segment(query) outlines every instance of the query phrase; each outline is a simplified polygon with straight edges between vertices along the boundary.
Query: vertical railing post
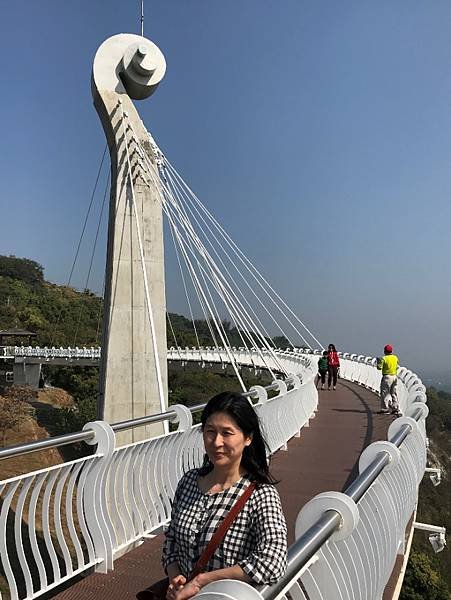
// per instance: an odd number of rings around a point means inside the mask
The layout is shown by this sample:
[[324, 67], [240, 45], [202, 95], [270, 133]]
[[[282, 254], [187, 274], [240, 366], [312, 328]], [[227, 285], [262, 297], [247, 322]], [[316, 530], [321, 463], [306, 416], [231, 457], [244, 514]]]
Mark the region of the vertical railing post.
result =
[[101, 561], [95, 570], [104, 573], [113, 568], [113, 535], [112, 524], [108, 513], [106, 495], [108, 469], [115, 446], [115, 433], [108, 423], [101, 421], [86, 423], [83, 429], [93, 431], [95, 436], [86, 443], [93, 445], [97, 443], [97, 459], [88, 473], [83, 491], [83, 506], [86, 522], [94, 547], [96, 557]]

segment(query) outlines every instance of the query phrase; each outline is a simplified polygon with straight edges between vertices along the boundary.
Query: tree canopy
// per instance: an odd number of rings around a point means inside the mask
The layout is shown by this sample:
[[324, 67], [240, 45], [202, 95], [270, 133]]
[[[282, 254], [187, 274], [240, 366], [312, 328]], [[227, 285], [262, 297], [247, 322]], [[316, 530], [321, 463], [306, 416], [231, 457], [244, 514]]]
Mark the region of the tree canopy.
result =
[[32, 260], [10, 256], [0, 256], [0, 329], [23, 328], [37, 333], [36, 344], [43, 346], [52, 346], [98, 345], [100, 338], [100, 326], [102, 315], [102, 299], [89, 292], [79, 292], [70, 287], [57, 285], [44, 280], [42, 266]]
[[0, 256], [0, 276], [22, 281], [30, 285], [34, 285], [41, 284], [44, 279], [42, 266], [36, 262], [32, 260], [24, 258], [18, 258], [13, 255], [7, 256]]

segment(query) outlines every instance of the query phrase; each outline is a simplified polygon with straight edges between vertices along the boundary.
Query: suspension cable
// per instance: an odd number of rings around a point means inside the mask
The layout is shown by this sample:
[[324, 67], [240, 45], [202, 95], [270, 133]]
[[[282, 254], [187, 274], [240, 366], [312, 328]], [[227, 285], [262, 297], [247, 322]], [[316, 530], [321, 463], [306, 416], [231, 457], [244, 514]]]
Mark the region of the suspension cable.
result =
[[182, 360], [182, 358], [179, 345], [173, 328], [171, 319], [168, 311], [167, 310], [166, 315], [170, 328], [177, 350], [180, 360]]
[[[215, 335], [211, 325], [207, 310], [199, 290], [197, 283], [192, 275], [190, 270], [190, 266], [185, 262], [185, 264], [192, 283], [193, 287], [198, 298], [199, 304], [204, 315], [206, 323], [210, 333], [214, 346], [219, 350], [219, 346]], [[185, 282], [182, 269], [177, 246], [180, 246], [180, 241], [174, 236], [173, 226], [172, 222], [168, 220], [170, 229], [177, 257], [182, 275], [182, 281]], [[194, 318], [193, 320], [193, 325], [195, 328], [197, 334], [197, 329], [194, 323]], [[165, 204], [163, 204], [163, 210], [165, 210]], [[199, 340], [198, 336], [196, 340]], [[187, 297], [188, 300], [188, 294]]]
[[[282, 371], [284, 370], [277, 357], [262, 334], [260, 333], [258, 328], [238, 298], [220, 270], [193, 229], [191, 223], [179, 214], [178, 219], [188, 235], [194, 242], [199, 253], [205, 261], [212, 273], [213, 279], [209, 279], [220, 294], [225, 305], [231, 311], [231, 306], [235, 307], [235, 311], [240, 310], [245, 316], [245, 318], [254, 330], [262, 343], [269, 351], [272, 355], [275, 362], [278, 363]], [[230, 293], [226, 290], [229, 290], [233, 296], [233, 301]], [[237, 304], [241, 308], [237, 309]], [[177, 210], [177, 205], [174, 205]]]
[[241, 377], [234, 355], [231, 353], [223, 335], [221, 328], [218, 324], [217, 320], [199, 281], [194, 269], [183, 245], [180, 241], [180, 235], [177, 227], [173, 221], [169, 211], [166, 213], [168, 218], [172, 223], [174, 232], [179, 241], [179, 245], [186, 262], [190, 267], [191, 274], [196, 280], [200, 291], [212, 317], [229, 359], [234, 369], [243, 391], [247, 391], [246, 387]]
[[288, 321], [293, 328], [300, 336], [303, 340], [303, 337], [296, 327], [282, 310], [274, 299], [264, 287], [258, 278], [260, 278], [276, 297], [290, 313], [307, 332], [318, 345], [323, 349], [323, 346], [310, 330], [285, 302], [253, 264], [240, 249], [216, 219], [204, 205], [179, 174], [167, 158], [168, 157], [164, 157], [164, 161], [173, 172], [180, 182], [188, 191], [192, 198], [205, 213], [222, 236], [238, 257], [243, 264], [281, 313]]
[[177, 246], [175, 240], [173, 231], [170, 225], [170, 231], [175, 251], [181, 277], [186, 298], [193, 327], [198, 347], [200, 348], [200, 343], [197, 330], [189, 297], [183, 272], [182, 266], [181, 264]]
[[[260, 319], [242, 291], [232, 276], [229, 270], [210, 239], [204, 234], [206, 239], [228, 276], [229, 276], [230, 282], [234, 283], [236, 289], [247, 306], [254, 316], [259, 326], [267, 338], [272, 341], [271, 337], [262, 323]], [[292, 346], [294, 347], [287, 334], [283, 330], [254, 291], [242, 274], [233, 262], [219, 241], [206, 223], [207, 227], [229, 260], [235, 268], [250, 290], [280, 330], [282, 334], [286, 337]], [[177, 189], [174, 181], [169, 174], [168, 180], [169, 179], [181, 205], [181, 199], [177, 192]], [[186, 206], [195, 222], [202, 232], [202, 227], [196, 217], [188, 206]], [[187, 214], [186, 216], [189, 221], [189, 218]]]
[[[166, 208], [165, 212], [173, 225], [172, 230], [176, 232], [177, 239], [184, 255], [185, 260], [188, 258], [183, 244], [186, 244], [191, 253], [195, 256], [194, 245], [211, 272], [212, 278], [205, 271], [200, 263], [196, 260], [207, 291], [210, 296], [211, 304], [214, 306], [217, 318], [211, 313], [217, 328], [220, 333], [222, 338], [227, 336], [224, 330], [220, 331], [218, 323], [222, 325], [219, 318], [216, 307], [205, 280], [205, 273], [209, 278], [217, 292], [228, 309], [235, 324], [237, 323], [236, 318], [241, 319], [239, 316], [240, 312], [256, 331], [263, 344], [272, 355], [276, 363], [282, 371], [286, 371], [269, 345], [265, 337], [261, 334], [247, 311], [218, 267], [203, 243], [195, 232], [193, 228], [188, 215], [182, 203], [175, 184], [172, 177], [167, 178], [160, 172], [160, 182], [165, 192], [165, 196], [164, 205]], [[149, 163], [146, 153], [140, 147], [140, 143], [135, 133], [134, 141], [138, 149], [138, 154], [145, 162]], [[174, 222], [174, 217], [178, 221], [187, 236], [187, 242], [182, 242], [182, 238], [177, 227]], [[207, 237], [208, 241], [222, 265], [225, 269], [229, 277], [233, 282], [233, 278], [216, 250]], [[157, 165], [161, 167], [165, 159], [161, 160], [162, 154], [153, 142], [153, 138], [149, 135], [150, 141], [158, 153]], [[221, 244], [219, 244], [221, 248], [240, 275], [245, 282], [245, 279]], [[240, 288], [236, 286], [240, 295], [243, 297], [247, 305], [250, 306]], [[153, 169], [148, 165], [147, 171], [153, 180]], [[251, 306], [250, 308], [261, 326], [261, 322]], [[190, 209], [191, 214], [200, 228], [202, 228]], [[259, 282], [260, 287], [269, 295], [268, 293]], [[191, 265], [190, 273], [194, 272], [194, 269]], [[279, 327], [286, 338], [287, 337], [283, 330]], [[130, 124], [131, 128], [133, 132], [133, 125]], [[176, 172], [175, 173], [179, 180], [180, 178]], [[173, 218], [169, 215], [173, 212]], [[239, 326], [236, 327], [239, 333]], [[211, 227], [208, 228], [211, 233]], [[266, 334], [266, 330], [262, 327]], [[252, 339], [251, 343], [255, 343]], [[217, 242], [217, 237], [214, 236]], [[240, 334], [241, 339], [244, 341]]]
[[[175, 201], [174, 195], [164, 182], [167, 181], [164, 175], [160, 177], [165, 195], [165, 206], [170, 209], [172, 204], [172, 209], [178, 211], [175, 215], [182, 227], [188, 235], [189, 241], [187, 245], [193, 255], [196, 255], [192, 247], [192, 241], [196, 245], [199, 253], [205, 260], [211, 270], [214, 280], [210, 279], [214, 287], [219, 293], [226, 307], [230, 310], [231, 299], [229, 294], [227, 294], [229, 302], [227, 303], [224, 293], [224, 285], [218, 285], [220, 282], [217, 275], [225, 282], [229, 289], [231, 289], [229, 285], [204, 246], [194, 231], [187, 215], [181, 214], [180, 206]], [[247, 319], [256, 331], [263, 344], [269, 351], [272, 356], [274, 361], [282, 372], [287, 372], [280, 362], [265, 338], [260, 333], [247, 312], [231, 290], [241, 307], [241, 311], [245, 313]], [[214, 302], [205, 281], [204, 270], [199, 262], [200, 272], [203, 279], [212, 304], [214, 306], [217, 318], [217, 322], [222, 325]], [[140, 156], [147, 162], [149, 162], [141, 148]], [[222, 334], [228, 342], [227, 335], [223, 328]], [[253, 343], [260, 352], [258, 345], [251, 339], [251, 343]], [[134, 142], [138, 144], [140, 142], [136, 140], [136, 133]], [[232, 319], [235, 323], [232, 310], [231, 314]], [[153, 177], [151, 169], [150, 176]], [[262, 355], [262, 359], [266, 362]]]
[[[205, 289], [209, 296], [211, 304], [207, 300], [208, 309], [213, 319], [213, 321], [226, 349], [230, 346], [226, 333], [221, 321], [220, 317], [210, 291], [205, 281], [204, 271], [200, 268], [200, 275], [204, 282]], [[187, 262], [189, 272], [192, 278], [194, 286], [197, 292], [201, 291], [200, 301], [202, 296], [206, 302], [205, 294], [194, 269], [193, 263]], [[163, 183], [164, 176], [159, 182], [164, 192], [162, 199], [162, 205], [169, 219], [168, 211], [171, 204], [166, 201], [172, 197], [168, 192]], [[177, 227], [176, 228], [174, 222], [171, 218], [172, 229], [175, 233], [181, 250], [186, 262], [187, 255], [182, 245], [183, 239]], [[212, 335], [213, 341], [215, 339], [216, 347], [219, 348], [212, 330], [210, 326], [210, 320], [207, 316], [204, 309], [206, 321]], [[186, 243], [192, 254], [196, 256], [192, 246], [192, 240], [188, 240]], [[139, 154], [146, 162], [149, 162], [145, 152], [141, 148]], [[151, 168], [147, 172], [155, 184], [154, 176]], [[236, 370], [238, 378], [243, 385], [241, 378], [237, 370]], [[136, 140], [135, 134], [135, 143], [140, 144]], [[214, 312], [210, 307], [213, 306]]]
[[[212, 236], [215, 241], [224, 253], [252, 294], [264, 310], [288, 341], [292, 347], [295, 347], [288, 334], [284, 331], [280, 325], [257, 294], [231, 257], [218, 238], [195, 205], [191, 205]], [[223, 261], [216, 250], [210, 239], [206, 236], [207, 240], [229, 276], [233, 282], [233, 278]], [[186, 207], [192, 217], [199, 227], [201, 226], [196, 216], [191, 208], [187, 205]], [[271, 337], [261, 323], [254, 311], [253, 312], [266, 335], [270, 340]], [[237, 285], [236, 286], [249, 308], [250, 304], [246, 299], [245, 295]], [[307, 340], [301, 335], [304, 342], [308, 344]], [[174, 181], [171, 176], [170, 175], [170, 180]]]
[[[215, 309], [217, 320], [220, 323], [219, 315], [215, 304], [210, 292], [209, 287], [205, 281], [205, 277], [208, 277], [213, 286], [219, 294], [226, 307], [230, 313], [234, 322], [233, 311], [231, 311], [231, 307], [234, 303], [230, 300], [230, 295], [228, 295], [229, 303], [227, 303], [224, 297], [224, 288], [217, 278], [216, 274], [212, 269], [211, 275], [207, 272], [205, 270], [202, 264], [197, 257], [192, 247], [180, 237], [182, 243], [187, 244], [187, 246], [196, 261], [205, 285], [205, 288], [210, 297], [212, 303]], [[276, 377], [267, 363], [258, 346], [253, 340], [249, 332], [248, 333], [251, 341], [261, 356], [262, 360], [265, 362], [273, 377]], [[280, 370], [285, 371], [284, 367], [279, 362], [277, 356], [273, 356], [274, 361], [279, 365]], [[230, 346], [227, 335], [222, 327], [224, 336], [227, 341], [227, 345]], [[262, 338], [264, 343], [265, 342], [264, 338]], [[205, 256], [203, 256], [204, 260]]]
[[[204, 281], [205, 289], [209, 296], [211, 305], [213, 307], [214, 311], [212, 315], [217, 328], [220, 328], [223, 337], [226, 341], [225, 347], [230, 347], [231, 345], [224, 327], [222, 323], [215, 303], [205, 279], [205, 275], [206, 273], [201, 264], [196, 257], [192, 243], [194, 237], [190, 235], [187, 242], [182, 242], [183, 238], [176, 232], [178, 238], [179, 244], [185, 243], [194, 257], [200, 270], [200, 275]], [[160, 173], [161, 182], [165, 193], [165, 202], [164, 200], [165, 212], [168, 210], [173, 210], [175, 206], [179, 211], [179, 207], [175, 204], [173, 195], [168, 187], [164, 185], [165, 178], [163, 174]], [[230, 313], [239, 335], [245, 346], [247, 349], [247, 346], [236, 323], [232, 313]], [[184, 229], [183, 222], [179, 215], [174, 215], [180, 223]], [[145, 153], [139, 154], [145, 159]], [[218, 291], [218, 286], [214, 284], [214, 288]], [[220, 294], [226, 306], [227, 306], [223, 296]], [[172, 219], [170, 221], [171, 225], [175, 224]], [[173, 233], [174, 228], [172, 225], [171, 229], [171, 233]], [[209, 325], [209, 319], [205, 318], [208, 325]], [[153, 174], [151, 170], [150, 175], [153, 179]], [[135, 144], [137, 139], [135, 135]], [[194, 269], [193, 265], [190, 271]], [[171, 204], [174, 206], [171, 208]], [[208, 278], [212, 281], [210, 277]]]
[[[67, 288], [70, 285], [82, 242], [86, 228], [89, 216], [92, 206], [100, 177], [108, 145], [106, 144], [103, 152], [92, 193], [91, 194], [89, 205], [87, 210], [79, 239], [69, 276], [66, 285]], [[50, 345], [53, 346], [53, 343], [57, 328], [59, 324], [63, 310], [63, 306], [61, 306], [58, 316], [51, 335]]]
[[[100, 212], [95, 237], [91, 254], [90, 262], [86, 279], [84, 288], [84, 292], [88, 290], [89, 283], [92, 267], [97, 245], [99, 234], [101, 224], [108, 190], [110, 181], [110, 173], [108, 173], [106, 185]], [[76, 347], [77, 338], [83, 310], [83, 306], [81, 304], [79, 311], [76, 328], [75, 330], [73, 346]]]

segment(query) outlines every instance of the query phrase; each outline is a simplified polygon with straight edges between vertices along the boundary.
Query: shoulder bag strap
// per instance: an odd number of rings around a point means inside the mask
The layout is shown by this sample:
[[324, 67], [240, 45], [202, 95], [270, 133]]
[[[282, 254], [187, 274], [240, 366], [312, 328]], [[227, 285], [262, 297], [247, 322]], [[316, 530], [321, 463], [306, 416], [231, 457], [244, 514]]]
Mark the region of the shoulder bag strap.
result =
[[216, 530], [207, 546], [198, 560], [188, 580], [190, 580], [203, 571], [216, 550], [221, 543], [230, 527], [255, 489], [257, 484], [253, 482], [246, 489], [237, 500], [226, 516]]

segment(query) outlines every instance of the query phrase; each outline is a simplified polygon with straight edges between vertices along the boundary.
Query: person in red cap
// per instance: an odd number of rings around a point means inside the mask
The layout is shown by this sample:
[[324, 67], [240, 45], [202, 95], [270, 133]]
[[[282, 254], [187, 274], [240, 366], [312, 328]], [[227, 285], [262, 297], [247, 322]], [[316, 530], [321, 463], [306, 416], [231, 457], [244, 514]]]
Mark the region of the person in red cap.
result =
[[380, 386], [381, 408], [381, 413], [386, 414], [391, 413], [401, 417], [397, 396], [397, 373], [399, 361], [397, 356], [393, 352], [393, 347], [388, 343], [384, 348], [384, 357], [377, 360], [377, 368], [382, 371], [382, 377]]

